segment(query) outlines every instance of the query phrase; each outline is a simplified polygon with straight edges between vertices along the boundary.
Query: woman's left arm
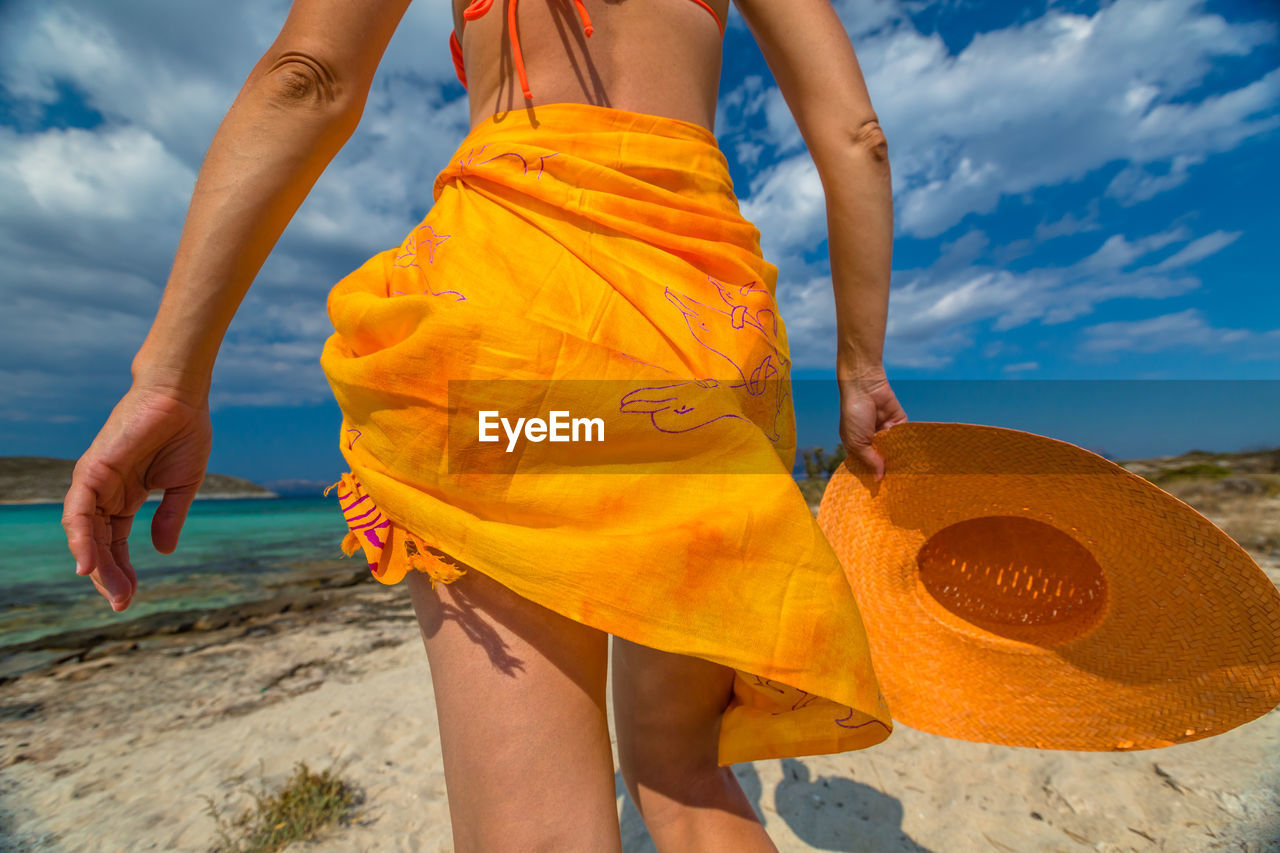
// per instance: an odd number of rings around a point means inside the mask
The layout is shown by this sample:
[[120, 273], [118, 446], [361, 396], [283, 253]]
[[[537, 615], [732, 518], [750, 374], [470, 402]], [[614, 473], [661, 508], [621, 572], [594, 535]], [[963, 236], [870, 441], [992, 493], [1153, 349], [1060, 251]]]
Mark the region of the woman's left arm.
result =
[[250, 73], [213, 138], [197, 179], [173, 264], [154, 323], [132, 363], [133, 385], [163, 390], [192, 401], [207, 397], [215, 359], [226, 332], [248, 289], [285, 228], [321, 174], [357, 128], [377, 65], [411, 0], [294, 0], [281, 32]]
[[200, 170], [174, 261], [155, 321], [132, 363], [133, 384], [75, 466], [61, 519], [78, 574], [88, 576], [116, 612], [126, 609], [137, 589], [137, 577], [129, 556], [128, 539], [135, 514], [154, 489], [165, 493], [152, 518], [152, 542], [160, 553], [171, 553], [205, 474], [213, 438], [207, 405], [213, 367], [222, 339], [248, 289], [284, 229], [320, 175], [357, 127], [375, 70], [410, 0], [294, 0], [282, 31], [251, 72], [216, 133]]

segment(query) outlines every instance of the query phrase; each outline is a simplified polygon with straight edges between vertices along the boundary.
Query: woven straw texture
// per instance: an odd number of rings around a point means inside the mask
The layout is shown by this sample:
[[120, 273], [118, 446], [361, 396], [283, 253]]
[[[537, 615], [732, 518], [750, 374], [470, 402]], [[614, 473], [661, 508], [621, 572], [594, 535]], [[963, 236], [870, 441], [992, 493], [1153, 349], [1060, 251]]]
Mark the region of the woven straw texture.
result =
[[916, 729], [969, 741], [1047, 749], [1111, 751], [1158, 748], [1219, 734], [1265, 714], [1280, 703], [1280, 591], [1242, 547], [1192, 507], [1111, 461], [1070, 443], [1016, 430], [974, 424], [909, 422], [878, 433], [872, 443], [886, 461], [886, 475], [878, 485], [863, 462], [851, 456], [830, 480], [817, 519], [845, 567], [864, 619], [882, 690], [895, 720]]

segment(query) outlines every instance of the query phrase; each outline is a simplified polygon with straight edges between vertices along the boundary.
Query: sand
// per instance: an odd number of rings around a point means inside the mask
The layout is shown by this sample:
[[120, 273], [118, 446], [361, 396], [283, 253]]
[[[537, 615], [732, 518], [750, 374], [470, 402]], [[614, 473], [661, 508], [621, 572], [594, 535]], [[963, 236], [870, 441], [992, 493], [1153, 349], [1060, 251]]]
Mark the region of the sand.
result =
[[[154, 619], [132, 639], [91, 632], [76, 639], [77, 649], [45, 650], [43, 663], [0, 684], [0, 850], [209, 850], [218, 832], [205, 795], [227, 816], [251, 806], [260, 777], [273, 787], [287, 780], [300, 760], [318, 771], [337, 762], [363, 798], [350, 822], [289, 848], [312, 851], [451, 851], [452, 845], [429, 667], [405, 586], [385, 587], [339, 560], [340, 569], [314, 570], [309, 588], [255, 607], [226, 608], [204, 618]], [[1118, 753], [1055, 752], [966, 743], [899, 726], [886, 742], [861, 752], [735, 765], [735, 771], [779, 849], [854, 851], [1280, 850], [1280, 713], [1273, 712], [1222, 735], [1161, 750]], [[655, 849], [618, 775], [614, 776], [626, 852]], [[1280, 580], [1280, 558], [1255, 555], [1275, 580]]]

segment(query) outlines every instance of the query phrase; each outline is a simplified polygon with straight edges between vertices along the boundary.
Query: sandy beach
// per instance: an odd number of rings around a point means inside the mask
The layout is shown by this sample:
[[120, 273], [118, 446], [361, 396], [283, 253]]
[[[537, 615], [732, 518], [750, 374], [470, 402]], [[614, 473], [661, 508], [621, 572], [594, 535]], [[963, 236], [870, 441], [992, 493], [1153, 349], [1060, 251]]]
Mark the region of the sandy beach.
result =
[[[27, 651], [26, 672], [7, 676], [0, 691], [0, 850], [209, 850], [217, 835], [206, 795], [226, 817], [253, 806], [251, 788], [284, 783], [299, 760], [317, 771], [341, 761], [341, 776], [356, 785], [361, 800], [349, 822], [289, 848], [322, 851], [451, 851], [452, 846], [429, 668], [406, 588], [381, 586], [347, 560], [316, 564], [290, 591], [270, 601], [129, 623], [62, 639], [64, 647]], [[1280, 713], [1273, 712], [1222, 735], [1161, 750], [1120, 753], [1055, 752], [975, 744], [922, 733], [899, 724], [885, 744], [852, 753], [739, 764], [734, 769], [781, 851], [1125, 851], [1280, 850]], [[616, 775], [619, 814], [627, 853], [654, 850], [642, 821]], [[1280, 581], [1280, 557], [1256, 554], [1274, 581]]]

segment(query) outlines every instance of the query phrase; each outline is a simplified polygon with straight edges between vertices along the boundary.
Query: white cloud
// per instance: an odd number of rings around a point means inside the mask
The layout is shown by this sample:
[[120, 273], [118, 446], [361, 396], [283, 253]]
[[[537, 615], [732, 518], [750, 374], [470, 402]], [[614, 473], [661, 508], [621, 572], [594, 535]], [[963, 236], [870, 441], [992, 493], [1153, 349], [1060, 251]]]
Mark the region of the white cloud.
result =
[[1105, 196], [1116, 198], [1122, 204], [1127, 206], [1148, 200], [1158, 194], [1184, 184], [1189, 175], [1189, 166], [1201, 164], [1207, 158], [1203, 155], [1177, 155], [1172, 158], [1167, 174], [1153, 175], [1142, 165], [1129, 165], [1115, 176], [1105, 190]]
[[1078, 262], [1075, 266], [1084, 274], [1102, 273], [1122, 269], [1142, 257], [1178, 241], [1189, 239], [1191, 231], [1183, 225], [1131, 241], [1122, 234], [1114, 234], [1107, 238], [1098, 249]]
[[113, 127], [97, 132], [76, 128], [52, 129], [36, 135], [19, 135], [0, 127], [0, 140], [8, 153], [0, 162], [0, 179], [15, 196], [28, 198], [33, 208], [23, 212], [28, 216], [33, 215], [60, 223], [70, 220], [93, 220], [95, 224], [128, 223], [136, 228], [155, 213], [166, 215], [182, 209], [194, 182], [194, 173], [172, 157], [155, 137], [141, 127]]
[[1185, 266], [1195, 263], [1213, 254], [1234, 242], [1241, 236], [1243, 232], [1233, 232], [1215, 231], [1191, 242], [1174, 254], [1152, 267], [1152, 271], [1160, 272]]
[[1148, 353], [1177, 348], [1188, 348], [1204, 351], [1212, 351], [1254, 342], [1269, 342], [1272, 358], [1280, 354], [1280, 341], [1275, 332], [1260, 333], [1249, 330], [1212, 327], [1198, 309], [1190, 308], [1185, 310], [1135, 321], [1118, 321], [1095, 324], [1083, 330], [1085, 339], [1080, 348], [1086, 354], [1133, 352]]
[[[182, 26], [163, 20], [153, 22], [150, 39], [116, 19], [127, 3], [88, 6], [54, 3], [20, 6], [25, 15], [12, 13], [17, 25], [8, 27], [0, 46], [7, 58], [0, 64], [0, 78], [11, 93], [43, 103], [54, 103], [59, 82], [81, 92], [87, 105], [101, 113], [109, 124], [141, 127], [194, 168], [199, 164], [214, 130], [267, 41], [257, 45], [233, 23], [236, 15], [217, 15], [213, 4], [168, 4], [174, 10], [162, 18], [171, 18], [181, 5], [191, 18]], [[215, 64], [194, 61], [192, 56], [174, 52], [174, 48], [191, 47], [200, 35], [220, 40], [229, 55], [242, 57], [235, 71], [224, 58]], [[134, 7], [132, 26], [149, 19]]]
[[911, 3], [901, 3], [896, 0], [836, 0], [833, 4], [851, 38], [856, 41], [870, 34], [890, 27], [909, 23], [907, 9], [929, 4]]
[[781, 268], [785, 263], [794, 263], [800, 254], [816, 247], [826, 236], [826, 202], [822, 184], [807, 155], [797, 155], [780, 162], [751, 180], [750, 195], [741, 200], [739, 206], [743, 216], [754, 223], [761, 231], [762, 254]]
[[1096, 202], [1091, 205], [1091, 211], [1083, 218], [1077, 218], [1072, 212], [1068, 212], [1055, 222], [1051, 223], [1040, 223], [1036, 228], [1034, 236], [1035, 243], [1043, 243], [1056, 238], [1094, 230], [1101, 227], [1097, 220], [1098, 213]]
[[[957, 354], [971, 347], [981, 331], [1004, 332], [1035, 322], [1049, 327], [1090, 315], [1101, 303], [1124, 298], [1157, 301], [1184, 295], [1200, 287], [1200, 279], [1182, 269], [1233, 242], [1233, 234], [1218, 232], [1192, 241], [1187, 228], [1181, 226], [1133, 239], [1118, 234], [1106, 239], [1094, 252], [1067, 265], [1042, 265], [1019, 273], [978, 260], [989, 239], [983, 232], [972, 231], [944, 247], [940, 258], [926, 268], [895, 270], [890, 297], [884, 354], [887, 365], [935, 370], [950, 365]], [[778, 292], [780, 307], [789, 331], [795, 366], [825, 368], [833, 365], [836, 338], [835, 303], [830, 276], [811, 276]], [[1090, 340], [1112, 341], [1127, 330], [1121, 325], [1100, 324]], [[995, 359], [1008, 348], [997, 339], [984, 349], [984, 356]], [[1178, 242], [1186, 245], [1160, 262], [1152, 257]], [[1245, 343], [1260, 339], [1244, 336], [1232, 339]], [[1089, 343], [1093, 351], [1106, 347], [1106, 343]], [[1195, 340], [1226, 340], [1222, 336]]]

